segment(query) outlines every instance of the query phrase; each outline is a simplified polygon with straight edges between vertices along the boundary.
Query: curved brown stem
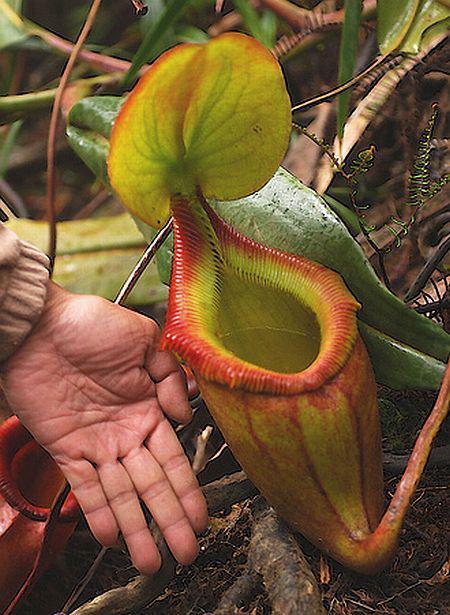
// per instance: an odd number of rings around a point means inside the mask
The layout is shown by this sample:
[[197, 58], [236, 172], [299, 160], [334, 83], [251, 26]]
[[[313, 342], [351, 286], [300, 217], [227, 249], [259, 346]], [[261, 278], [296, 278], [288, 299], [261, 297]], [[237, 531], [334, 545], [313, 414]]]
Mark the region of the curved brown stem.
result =
[[[93, 68], [105, 73], [122, 72], [126, 72], [131, 65], [131, 62], [85, 49], [79, 49], [78, 57], [87, 63]], [[29, 33], [38, 37], [54, 49], [66, 55], [70, 55], [73, 51], [75, 46], [72, 42], [68, 41], [61, 37], [40, 27], [33, 23], [28, 22], [29, 28]]]
[[405, 516], [429, 456], [434, 438], [448, 413], [450, 402], [450, 361], [449, 361], [436, 402], [417, 439], [411, 454], [405, 471], [399, 483], [392, 499], [376, 530], [360, 542], [357, 548], [357, 557], [361, 563], [360, 570], [369, 574], [376, 573], [388, 565], [395, 552], [398, 540]]
[[55, 154], [56, 133], [58, 124], [59, 115], [63, 94], [68, 82], [69, 77], [78, 56], [80, 50], [86, 39], [91, 28], [102, 0], [93, 0], [88, 15], [63, 72], [56, 94], [52, 110], [47, 146], [47, 213], [50, 230], [49, 246], [48, 250], [52, 269], [55, 260], [57, 236], [55, 217], [55, 170], [54, 166]]

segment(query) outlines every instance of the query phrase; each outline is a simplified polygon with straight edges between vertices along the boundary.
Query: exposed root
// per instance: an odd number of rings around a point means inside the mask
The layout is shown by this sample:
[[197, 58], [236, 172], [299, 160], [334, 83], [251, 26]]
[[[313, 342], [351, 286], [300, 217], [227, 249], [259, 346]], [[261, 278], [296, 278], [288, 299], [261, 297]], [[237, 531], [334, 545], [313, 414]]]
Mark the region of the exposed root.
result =
[[314, 576], [297, 542], [290, 531], [280, 519], [272, 508], [263, 507], [257, 516], [249, 548], [248, 564], [253, 570], [261, 575], [272, 605], [272, 615], [324, 615], [320, 593]]
[[261, 590], [261, 577], [253, 572], [249, 572], [241, 575], [222, 596], [216, 609], [214, 610], [213, 615], [233, 615], [239, 613], [238, 609], [249, 604], [254, 596]]

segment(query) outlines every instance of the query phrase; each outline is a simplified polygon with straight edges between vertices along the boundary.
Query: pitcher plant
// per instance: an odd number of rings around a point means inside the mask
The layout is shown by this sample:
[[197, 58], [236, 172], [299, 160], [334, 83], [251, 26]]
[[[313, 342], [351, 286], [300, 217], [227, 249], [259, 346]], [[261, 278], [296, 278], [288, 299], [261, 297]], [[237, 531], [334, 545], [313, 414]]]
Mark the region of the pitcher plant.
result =
[[74, 497], [71, 493], [55, 522], [51, 533], [46, 533], [46, 524], [49, 520], [52, 503], [65, 481], [58, 467], [45, 450], [40, 447], [16, 417], [12, 417], [0, 424], [0, 613], [11, 612], [20, 604], [25, 592], [45, 571], [57, 557], [74, 531], [79, 519], [79, 509]]
[[387, 511], [383, 514], [383, 485], [380, 431], [375, 382], [369, 358], [357, 329], [356, 314], [359, 306], [338, 274], [305, 258], [269, 248], [243, 236], [214, 213], [207, 199], [234, 200], [258, 190], [269, 180], [278, 167], [287, 148], [290, 131], [290, 105], [279, 64], [260, 43], [242, 34], [226, 33], [205, 44], [183, 44], [164, 54], [144, 75], [123, 106], [113, 127], [108, 165], [110, 182], [124, 203], [138, 218], [159, 229], [171, 213], [174, 221], [174, 254], [167, 319], [161, 346], [172, 350], [193, 369], [205, 400], [231, 448], [249, 477], [290, 525], [331, 556], [356, 571], [373, 574], [388, 565], [393, 556], [406, 510], [426, 461], [434, 437], [448, 409], [450, 391], [448, 370], [437, 402], [418, 439], [407, 468]]

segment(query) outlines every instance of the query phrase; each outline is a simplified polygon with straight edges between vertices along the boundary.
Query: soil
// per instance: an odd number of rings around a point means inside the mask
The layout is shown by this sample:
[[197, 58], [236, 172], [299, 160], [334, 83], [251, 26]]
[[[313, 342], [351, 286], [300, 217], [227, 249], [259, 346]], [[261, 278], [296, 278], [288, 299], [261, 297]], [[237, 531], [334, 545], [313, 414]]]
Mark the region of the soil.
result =
[[[319, 584], [326, 612], [335, 615], [352, 615], [368, 613], [395, 615], [446, 615], [450, 613], [450, 562], [448, 548], [450, 491], [449, 486], [450, 470], [429, 470], [422, 478], [406, 520], [398, 553], [391, 568], [375, 577], [369, 578], [352, 573], [324, 556], [301, 536], [297, 538]], [[200, 555], [194, 564], [187, 568], [178, 567], [176, 576], [161, 596], [142, 611], [129, 610], [132, 615], [205, 615], [214, 611], [221, 596], [246, 569], [247, 552], [253, 525], [253, 517], [257, 496], [235, 504], [213, 517], [209, 528], [201, 539]], [[84, 575], [99, 549], [82, 523], [55, 566], [45, 574], [35, 587], [27, 603], [20, 611], [21, 615], [48, 615], [60, 609], [71, 590]], [[106, 590], [123, 585], [136, 574], [124, 552], [110, 551], [77, 604], [81, 604]], [[241, 605], [234, 613], [264, 615], [272, 613], [268, 597], [262, 589], [249, 604]], [[386, 496], [391, 497], [399, 476], [387, 481]]]

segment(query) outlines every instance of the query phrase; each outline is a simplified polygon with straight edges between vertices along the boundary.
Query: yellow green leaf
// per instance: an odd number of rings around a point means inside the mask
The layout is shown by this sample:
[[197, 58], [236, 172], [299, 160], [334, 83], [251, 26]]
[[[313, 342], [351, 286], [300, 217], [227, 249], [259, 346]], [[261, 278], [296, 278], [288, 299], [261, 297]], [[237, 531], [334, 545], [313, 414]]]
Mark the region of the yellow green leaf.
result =
[[[450, 17], [450, 9], [435, 0], [422, 0], [419, 6], [417, 13], [404, 41], [402, 43], [400, 51], [406, 53], [417, 54], [421, 48], [424, 34], [432, 27], [440, 23], [443, 23], [443, 33], [448, 27], [448, 21]], [[447, 25], [444, 24], [447, 20]]]
[[380, 50], [384, 54], [390, 53], [400, 45], [414, 19], [419, 5], [419, 0], [397, 0], [395, 3], [390, 0], [378, 0], [377, 7], [377, 32]]
[[268, 50], [259, 42], [243, 34], [227, 33], [204, 44], [189, 44], [181, 45], [164, 54], [146, 73], [124, 104], [113, 129], [108, 167], [111, 184], [127, 207], [150, 225], [160, 228], [169, 215], [170, 195], [179, 193], [190, 195], [198, 185], [206, 196], [226, 200], [245, 196], [261, 188], [274, 174], [286, 150], [290, 131], [290, 103], [280, 67]]

